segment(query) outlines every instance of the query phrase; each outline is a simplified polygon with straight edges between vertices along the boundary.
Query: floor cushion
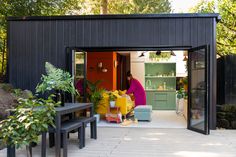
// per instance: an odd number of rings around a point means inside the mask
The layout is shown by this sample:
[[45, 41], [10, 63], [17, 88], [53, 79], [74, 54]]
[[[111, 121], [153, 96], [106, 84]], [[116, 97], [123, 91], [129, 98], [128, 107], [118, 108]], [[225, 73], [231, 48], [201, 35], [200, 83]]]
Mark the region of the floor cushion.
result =
[[141, 105], [134, 108], [134, 115], [135, 119], [138, 119], [140, 121], [151, 121], [152, 107], [153, 106], [147, 105]]

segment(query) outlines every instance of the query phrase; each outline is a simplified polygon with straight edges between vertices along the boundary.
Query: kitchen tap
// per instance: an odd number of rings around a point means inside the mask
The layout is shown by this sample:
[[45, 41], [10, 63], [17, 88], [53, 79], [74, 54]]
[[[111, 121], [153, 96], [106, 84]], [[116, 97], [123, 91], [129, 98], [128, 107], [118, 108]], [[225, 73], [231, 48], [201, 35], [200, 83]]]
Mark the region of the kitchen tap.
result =
[[146, 83], [146, 87], [147, 89], [151, 88], [152, 84], [151, 80], [147, 80]]

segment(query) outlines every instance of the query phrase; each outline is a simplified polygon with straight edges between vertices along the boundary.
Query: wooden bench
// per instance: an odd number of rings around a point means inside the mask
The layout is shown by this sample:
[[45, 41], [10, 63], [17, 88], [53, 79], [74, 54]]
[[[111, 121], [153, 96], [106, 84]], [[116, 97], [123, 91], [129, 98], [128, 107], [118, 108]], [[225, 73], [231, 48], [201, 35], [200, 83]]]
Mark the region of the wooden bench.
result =
[[[81, 149], [83, 148], [84, 144], [84, 131], [83, 122], [79, 121], [65, 121], [67, 122], [63, 122], [61, 126], [61, 132], [63, 139], [63, 145], [62, 143], [63, 149], [63, 157], [67, 157], [67, 143], [68, 133], [74, 130], [78, 130], [79, 147]], [[42, 157], [46, 157], [46, 133], [43, 133], [42, 136]], [[55, 129], [51, 127], [50, 127], [48, 131], [50, 133], [55, 133]]]

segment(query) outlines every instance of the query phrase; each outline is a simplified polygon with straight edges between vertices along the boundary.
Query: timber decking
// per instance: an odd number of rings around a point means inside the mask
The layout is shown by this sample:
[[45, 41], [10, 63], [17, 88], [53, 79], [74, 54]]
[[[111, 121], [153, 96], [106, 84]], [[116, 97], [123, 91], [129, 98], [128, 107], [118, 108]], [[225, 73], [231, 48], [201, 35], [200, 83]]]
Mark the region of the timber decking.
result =
[[[89, 133], [86, 134], [87, 145], [84, 149], [79, 149], [78, 146], [77, 134], [74, 134], [70, 137], [73, 139], [69, 140], [68, 151], [68, 157], [128, 157], [197, 157], [197, 156], [204, 157], [236, 157], [236, 130], [217, 130], [211, 131], [211, 135], [204, 135], [193, 132], [186, 129], [148, 129], [126, 128], [98, 128], [98, 140], [90, 139]], [[33, 148], [33, 157], [40, 157], [40, 149], [40, 147]], [[55, 157], [54, 148], [49, 149], [47, 145], [48, 152], [47, 157]], [[17, 150], [17, 157], [26, 157], [25, 150]], [[0, 157], [6, 157], [6, 150], [2, 150], [0, 153]], [[85, 131], [89, 132], [89, 128]]]

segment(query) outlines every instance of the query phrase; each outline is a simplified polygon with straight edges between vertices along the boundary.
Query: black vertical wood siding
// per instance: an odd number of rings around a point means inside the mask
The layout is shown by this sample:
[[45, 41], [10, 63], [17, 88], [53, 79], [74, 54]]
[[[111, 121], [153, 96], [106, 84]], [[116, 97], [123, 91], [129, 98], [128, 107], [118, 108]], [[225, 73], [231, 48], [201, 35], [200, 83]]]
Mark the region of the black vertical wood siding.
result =
[[210, 46], [210, 59], [211, 57], [210, 67], [211, 71], [210, 75], [210, 81], [211, 91], [210, 100], [211, 128], [215, 128], [216, 83], [216, 48], [215, 31], [217, 16], [185, 16], [159, 18], [145, 18], [145, 16], [140, 18], [127, 18], [123, 16], [120, 18], [92, 18], [65, 18], [52, 18], [44, 20], [44, 18], [21, 20], [10, 19], [9, 22], [8, 38], [9, 61], [9, 82], [13, 84], [16, 88], [29, 89], [33, 91], [40, 80], [40, 76], [44, 73], [44, 63], [47, 61], [61, 68], [65, 68], [66, 64], [65, 59], [65, 53], [66, 47], [76, 47], [80, 48], [87, 47], [97, 47], [101, 48], [112, 47], [148, 47], [171, 46], [190, 46], [194, 47], [209, 44]]

